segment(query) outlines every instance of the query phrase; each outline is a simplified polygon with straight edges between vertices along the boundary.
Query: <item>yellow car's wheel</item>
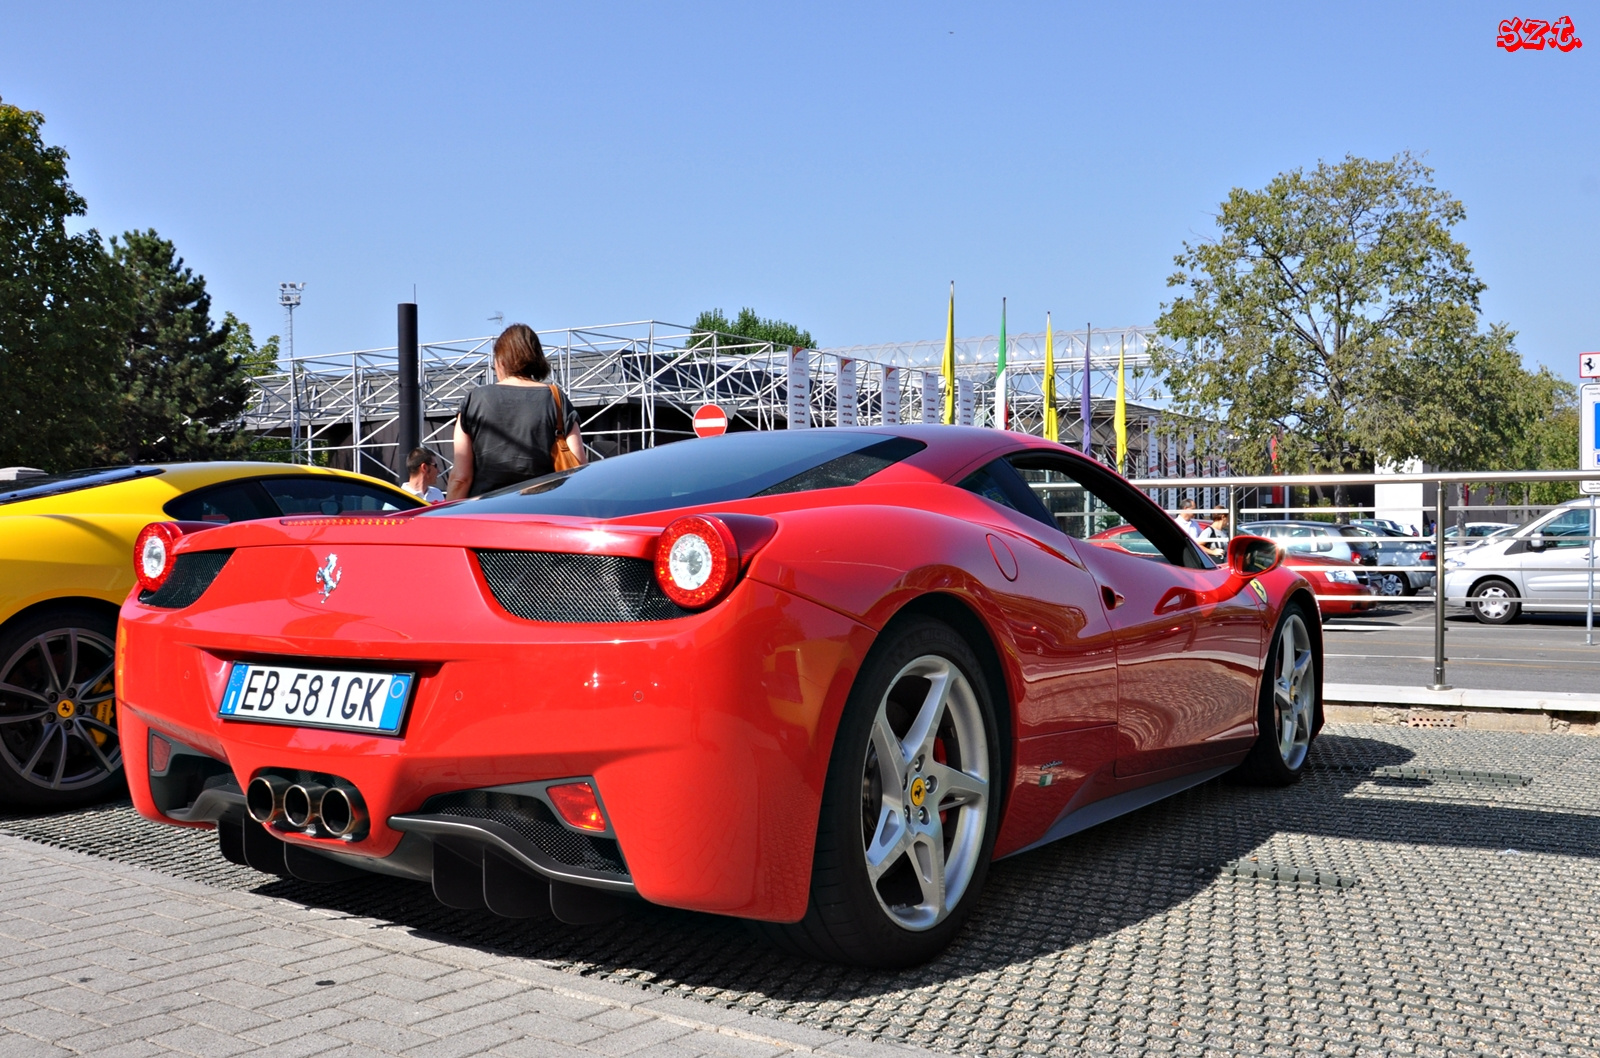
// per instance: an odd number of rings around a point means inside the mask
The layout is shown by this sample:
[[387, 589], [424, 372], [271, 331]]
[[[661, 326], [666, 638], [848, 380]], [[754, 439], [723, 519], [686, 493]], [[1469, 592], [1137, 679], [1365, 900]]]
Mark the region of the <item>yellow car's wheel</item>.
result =
[[102, 798], [122, 789], [122, 759], [116, 724], [113, 681], [115, 619], [111, 614], [83, 607], [63, 607], [24, 618], [0, 633], [0, 801], [30, 807], [70, 807]]

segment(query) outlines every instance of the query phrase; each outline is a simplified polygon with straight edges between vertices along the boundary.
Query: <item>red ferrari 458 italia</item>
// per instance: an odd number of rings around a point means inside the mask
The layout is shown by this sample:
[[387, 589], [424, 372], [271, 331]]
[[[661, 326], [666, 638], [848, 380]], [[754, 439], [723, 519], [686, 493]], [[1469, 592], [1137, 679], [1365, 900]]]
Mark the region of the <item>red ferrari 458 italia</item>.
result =
[[[598, 922], [641, 900], [756, 920], [778, 942], [821, 959], [876, 965], [909, 965], [938, 953], [974, 908], [991, 861], [1058, 839], [1230, 771], [1267, 785], [1297, 780], [1321, 721], [1321, 627], [1309, 584], [1282, 566], [1272, 542], [1240, 536], [1219, 565], [1146, 497], [1100, 464], [1041, 439], [979, 428], [897, 426], [731, 434], [622, 455], [465, 502], [387, 516], [278, 518], [183, 533], [183, 526], [152, 525], [135, 548], [140, 585], [121, 610], [116, 683], [130, 785], [137, 808], [154, 821], [217, 828], [222, 856], [263, 870], [315, 881], [372, 871], [430, 882], [441, 902], [510, 916]], [[1135, 526], [1156, 552], [1148, 557], [1086, 544], [1086, 533], [1119, 521]]]

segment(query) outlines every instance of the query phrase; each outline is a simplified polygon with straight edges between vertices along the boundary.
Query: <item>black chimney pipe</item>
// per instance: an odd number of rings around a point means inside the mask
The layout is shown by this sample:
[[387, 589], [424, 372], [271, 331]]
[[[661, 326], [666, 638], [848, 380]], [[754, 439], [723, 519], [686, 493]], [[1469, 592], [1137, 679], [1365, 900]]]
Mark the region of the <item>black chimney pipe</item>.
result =
[[421, 444], [422, 411], [419, 378], [419, 353], [417, 331], [417, 306], [415, 302], [398, 304], [398, 393], [399, 413], [397, 437], [397, 476], [402, 482], [408, 477], [406, 464], [411, 452]]

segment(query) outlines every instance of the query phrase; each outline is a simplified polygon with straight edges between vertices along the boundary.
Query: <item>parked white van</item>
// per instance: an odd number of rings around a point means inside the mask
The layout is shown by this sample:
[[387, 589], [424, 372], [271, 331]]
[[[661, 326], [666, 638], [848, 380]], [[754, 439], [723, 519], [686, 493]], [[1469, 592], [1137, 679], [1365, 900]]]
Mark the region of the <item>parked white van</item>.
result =
[[1510, 533], [1490, 537], [1471, 549], [1446, 557], [1445, 589], [1448, 598], [1467, 597], [1477, 619], [1485, 624], [1507, 624], [1524, 612], [1582, 612], [1588, 604], [1594, 531], [1591, 521], [1593, 500], [1586, 498], [1569, 501], [1542, 517]]

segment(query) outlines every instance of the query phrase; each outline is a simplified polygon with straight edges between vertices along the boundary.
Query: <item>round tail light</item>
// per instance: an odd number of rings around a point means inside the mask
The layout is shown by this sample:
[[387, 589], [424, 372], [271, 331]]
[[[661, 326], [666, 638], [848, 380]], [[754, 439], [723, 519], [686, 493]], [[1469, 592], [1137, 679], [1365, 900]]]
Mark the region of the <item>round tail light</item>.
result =
[[160, 588], [170, 574], [174, 563], [173, 547], [183, 534], [182, 530], [171, 522], [157, 522], [146, 526], [139, 534], [135, 543], [133, 558], [136, 577], [141, 589], [154, 592]]
[[655, 565], [657, 579], [664, 593], [674, 602], [687, 609], [701, 609], [720, 599], [733, 585], [739, 570], [739, 551], [731, 530], [719, 518], [695, 515], [677, 519], [664, 530], [658, 542]]

